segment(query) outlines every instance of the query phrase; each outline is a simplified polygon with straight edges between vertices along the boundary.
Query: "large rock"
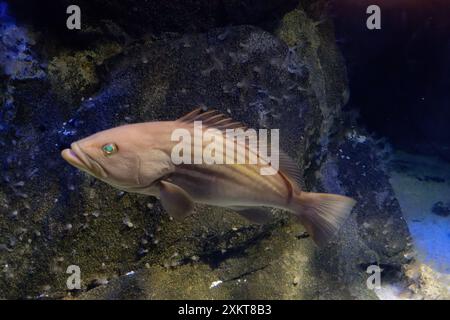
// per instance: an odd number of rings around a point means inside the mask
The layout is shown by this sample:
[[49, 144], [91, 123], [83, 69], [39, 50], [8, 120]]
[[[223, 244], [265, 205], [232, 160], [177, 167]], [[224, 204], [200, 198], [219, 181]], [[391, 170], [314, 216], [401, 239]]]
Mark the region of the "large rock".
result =
[[[367, 289], [365, 267], [379, 263], [396, 267], [404, 263], [408, 232], [379, 159], [377, 146], [371, 140], [363, 141], [345, 135], [341, 108], [347, 98], [345, 68], [334, 43], [332, 25], [317, 18], [314, 12], [299, 8], [286, 15], [272, 33], [250, 26], [239, 26], [215, 29], [200, 34], [164, 34], [125, 45], [116, 39], [95, 41], [88, 50], [54, 51], [52, 42], [43, 46], [50, 62], [36, 64], [39, 72], [24, 70], [20, 79], [5, 71], [2, 93], [11, 112], [0, 119], [3, 129], [0, 143], [7, 152], [0, 154], [2, 165], [0, 192], [0, 264], [3, 269], [0, 279], [1, 297], [63, 297], [67, 295], [65, 270], [70, 264], [81, 267], [82, 292], [110, 281], [108, 285], [83, 293], [84, 298], [374, 298], [373, 292]], [[338, 238], [323, 251], [316, 248], [300, 226], [292, 222], [287, 215], [277, 211], [273, 222], [263, 227], [252, 226], [230, 211], [210, 207], [198, 206], [194, 215], [181, 222], [171, 221], [154, 198], [122, 193], [103, 183], [86, 176], [65, 163], [59, 156], [60, 150], [72, 141], [106, 128], [132, 122], [174, 119], [198, 106], [215, 108], [254, 128], [280, 128], [281, 146], [295, 159], [303, 172], [305, 189], [344, 193], [359, 199], [359, 204]], [[32, 51], [32, 40], [25, 40], [28, 61], [40, 61]]]

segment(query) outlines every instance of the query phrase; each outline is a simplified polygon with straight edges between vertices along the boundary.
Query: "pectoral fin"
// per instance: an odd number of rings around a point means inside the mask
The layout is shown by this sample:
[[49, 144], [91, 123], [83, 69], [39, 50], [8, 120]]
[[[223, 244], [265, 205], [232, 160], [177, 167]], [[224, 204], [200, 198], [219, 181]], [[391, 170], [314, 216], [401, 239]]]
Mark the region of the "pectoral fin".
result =
[[188, 193], [181, 188], [176, 185], [166, 181], [160, 181], [160, 199], [163, 207], [168, 213], [172, 217], [177, 220], [182, 220], [192, 212], [194, 207], [194, 203]]
[[257, 207], [233, 207], [229, 209], [231, 209], [235, 211], [240, 215], [250, 222], [256, 224], [264, 224], [268, 222], [273, 219], [273, 216], [270, 210], [265, 208]]

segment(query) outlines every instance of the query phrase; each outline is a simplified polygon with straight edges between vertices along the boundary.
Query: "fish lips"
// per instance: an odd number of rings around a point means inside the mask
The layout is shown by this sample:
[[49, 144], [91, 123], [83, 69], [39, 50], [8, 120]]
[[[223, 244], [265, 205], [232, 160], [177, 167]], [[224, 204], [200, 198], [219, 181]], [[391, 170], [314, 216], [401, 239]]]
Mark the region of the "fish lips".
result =
[[101, 165], [90, 157], [84, 152], [81, 149], [77, 143], [72, 143], [70, 148], [62, 150], [61, 155], [63, 159], [73, 166], [81, 170], [100, 178], [105, 178], [108, 176], [107, 174]]

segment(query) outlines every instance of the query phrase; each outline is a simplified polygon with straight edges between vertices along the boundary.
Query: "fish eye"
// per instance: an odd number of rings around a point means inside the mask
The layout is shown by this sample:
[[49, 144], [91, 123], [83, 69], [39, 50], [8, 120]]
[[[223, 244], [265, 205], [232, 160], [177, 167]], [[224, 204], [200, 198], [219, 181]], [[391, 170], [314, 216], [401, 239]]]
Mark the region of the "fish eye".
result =
[[109, 156], [117, 152], [118, 151], [118, 147], [117, 146], [115, 143], [109, 143], [102, 146], [102, 150], [105, 156]]

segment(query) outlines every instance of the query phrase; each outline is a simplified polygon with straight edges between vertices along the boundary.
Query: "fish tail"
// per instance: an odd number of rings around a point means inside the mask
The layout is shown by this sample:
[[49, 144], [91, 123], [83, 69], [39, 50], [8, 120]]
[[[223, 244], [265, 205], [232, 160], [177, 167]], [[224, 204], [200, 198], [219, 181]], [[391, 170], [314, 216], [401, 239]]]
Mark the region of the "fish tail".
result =
[[336, 233], [347, 218], [356, 202], [356, 201], [348, 197], [342, 195], [318, 193], [300, 192], [298, 196], [296, 196], [296, 201], [294, 209], [294, 213], [299, 220], [305, 227], [307, 231], [317, 245], [322, 246], [328, 243], [328, 242]]

